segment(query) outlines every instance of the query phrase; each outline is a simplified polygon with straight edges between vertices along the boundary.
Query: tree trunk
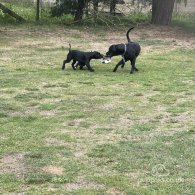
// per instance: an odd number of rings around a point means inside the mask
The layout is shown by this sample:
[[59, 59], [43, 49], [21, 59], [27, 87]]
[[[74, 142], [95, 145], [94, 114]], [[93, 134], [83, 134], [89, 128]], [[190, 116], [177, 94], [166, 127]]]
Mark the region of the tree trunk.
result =
[[116, 8], [116, 4], [117, 0], [111, 0], [110, 5], [110, 13], [115, 15]]
[[85, 11], [87, 17], [89, 14], [89, 1], [91, 0], [85, 0], [85, 5], [86, 13]]
[[94, 12], [98, 12], [98, 7], [99, 1], [97, 0], [93, 0], [93, 6]]
[[174, 5], [175, 0], [152, 0], [152, 21], [151, 19], [152, 24], [159, 25], [169, 25], [171, 21], [172, 17], [172, 16]]
[[5, 6], [1, 3], [0, 4], [0, 9], [2, 9], [4, 13], [6, 13], [13, 17], [18, 21], [21, 22], [21, 21], [25, 21], [25, 19], [20, 16]]
[[78, 0], [76, 13], [74, 19], [74, 21], [82, 20], [84, 12], [85, 4], [85, 0]]
[[97, 0], [93, 0], [93, 8], [94, 14], [93, 12], [94, 20], [96, 20], [98, 11], [98, 7], [99, 1]]

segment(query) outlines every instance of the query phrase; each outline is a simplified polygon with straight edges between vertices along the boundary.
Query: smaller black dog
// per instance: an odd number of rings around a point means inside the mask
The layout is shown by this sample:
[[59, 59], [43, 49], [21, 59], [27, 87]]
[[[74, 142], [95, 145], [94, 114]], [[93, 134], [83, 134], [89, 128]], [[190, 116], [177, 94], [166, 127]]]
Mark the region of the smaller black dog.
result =
[[103, 62], [104, 63], [109, 63], [111, 58], [114, 56], [116, 56], [121, 55], [122, 57], [121, 61], [119, 61], [117, 65], [115, 67], [113, 71], [114, 73], [118, 68], [120, 66], [123, 68], [125, 64], [125, 62], [130, 61], [131, 63], [131, 69], [130, 73], [133, 73], [134, 71], [138, 71], [135, 64], [136, 60], [136, 59], [140, 53], [141, 49], [139, 44], [136, 42], [132, 42], [130, 39], [129, 35], [130, 31], [135, 27], [131, 27], [127, 32], [126, 35], [128, 43], [127, 44], [123, 44], [111, 45], [109, 48], [108, 52], [106, 53], [106, 57], [104, 57]]
[[[66, 69], [65, 68], [65, 64], [71, 62], [73, 59], [72, 66], [72, 67], [75, 71], [78, 65], [79, 65], [81, 70], [85, 65], [86, 65], [89, 71], [93, 72], [95, 70], [91, 67], [90, 62], [93, 59], [102, 59], [103, 57], [103, 55], [96, 51], [90, 52], [86, 52], [75, 50], [71, 50], [71, 46], [69, 43], [70, 49], [69, 47], [69, 52], [67, 56], [67, 59], [63, 61], [62, 70]], [[76, 61], [77, 63], [75, 66]]]

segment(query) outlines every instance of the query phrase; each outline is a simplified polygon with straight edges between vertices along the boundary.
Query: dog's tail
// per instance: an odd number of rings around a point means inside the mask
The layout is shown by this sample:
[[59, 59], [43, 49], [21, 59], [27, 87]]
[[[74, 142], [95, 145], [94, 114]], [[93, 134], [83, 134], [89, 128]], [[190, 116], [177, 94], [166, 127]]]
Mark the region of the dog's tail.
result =
[[71, 49], [71, 44], [69, 42], [69, 52]]
[[129, 38], [129, 34], [132, 29], [134, 29], [134, 27], [132, 27], [127, 31], [126, 35], [128, 43], [129, 42], [131, 41], [130, 36]]

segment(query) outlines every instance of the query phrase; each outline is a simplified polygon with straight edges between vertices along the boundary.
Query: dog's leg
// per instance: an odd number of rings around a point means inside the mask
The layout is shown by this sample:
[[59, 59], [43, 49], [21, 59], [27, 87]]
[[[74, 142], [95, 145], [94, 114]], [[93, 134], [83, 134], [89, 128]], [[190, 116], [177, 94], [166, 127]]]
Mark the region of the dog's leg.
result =
[[95, 71], [90, 65], [89, 61], [85, 63], [87, 64], [86, 65], [89, 71], [94, 72]]
[[122, 60], [118, 62], [118, 63], [113, 70], [113, 72], [117, 72], [116, 71], [121, 64], [124, 68], [125, 63], [123, 59]]
[[83, 70], [83, 66], [85, 66], [85, 64], [80, 62], [79, 63], [78, 61], [77, 66], [79, 65], [79, 69], [82, 70]]
[[80, 68], [78, 69], [83, 70], [83, 65], [80, 65]]
[[[73, 70], [76, 70], [76, 67], [74, 66], [76, 62], [76, 60], [73, 60], [72, 65]], [[76, 65], [77, 67], [78, 62]]]
[[78, 61], [74, 67], [77, 69], [78, 65], [79, 67], [79, 63]]
[[123, 55], [123, 62], [124, 62], [121, 66], [121, 68], [124, 68], [125, 62], [127, 61]]
[[135, 58], [131, 60], [131, 69], [130, 73], [132, 74], [137, 68], [136, 69], [135, 64], [136, 58]]
[[65, 68], [65, 64], [70, 62], [72, 59], [67, 58], [67, 59], [63, 61], [62, 70], [66, 69]]

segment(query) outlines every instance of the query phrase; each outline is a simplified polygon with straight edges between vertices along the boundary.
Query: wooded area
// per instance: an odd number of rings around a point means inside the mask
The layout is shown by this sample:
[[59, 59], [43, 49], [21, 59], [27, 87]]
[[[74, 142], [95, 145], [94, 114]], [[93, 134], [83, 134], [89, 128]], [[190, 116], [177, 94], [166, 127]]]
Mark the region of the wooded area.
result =
[[[117, 9], [117, 5], [122, 4], [126, 5], [128, 8], [127, 2], [129, 1], [119, 0], [78, 0], [80, 1], [72, 0], [55, 0], [57, 1], [52, 1], [53, 5], [50, 12], [52, 17], [58, 17], [63, 15], [64, 14], [69, 14], [73, 15], [74, 19], [74, 21], [80, 21], [86, 16], [92, 16], [95, 20], [97, 17], [97, 13], [101, 12], [100, 7], [105, 6], [109, 9], [108, 10], [103, 12], [108, 13], [111, 15], [120, 15], [118, 14], [124, 15], [121, 11]], [[138, 5], [148, 6], [148, 12], [151, 8], [152, 17], [151, 18], [151, 23], [157, 25], [168, 25], [171, 23], [174, 6], [175, 2], [184, 3], [185, 5], [187, 4], [187, 0], [139, 0], [141, 1], [137, 1]], [[4, 13], [8, 14], [13, 17], [18, 21], [22, 21], [26, 20], [24, 18], [20, 16], [20, 14], [15, 12], [4, 4], [0, 3], [0, 8]], [[35, 0], [37, 1], [34, 1], [36, 6], [36, 21], [39, 21], [40, 17], [41, 8], [43, 1], [39, 0]], [[130, 5], [134, 6], [136, 1], [137, 0], [132, 0]], [[12, 3], [10, 0], [10, 4]]]

